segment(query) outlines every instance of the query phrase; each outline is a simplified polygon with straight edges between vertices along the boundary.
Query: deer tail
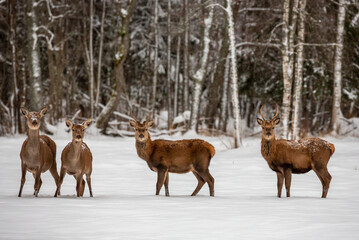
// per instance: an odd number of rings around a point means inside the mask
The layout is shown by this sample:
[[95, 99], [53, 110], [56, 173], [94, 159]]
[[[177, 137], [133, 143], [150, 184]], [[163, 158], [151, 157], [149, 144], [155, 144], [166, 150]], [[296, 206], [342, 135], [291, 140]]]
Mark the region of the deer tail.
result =
[[206, 142], [204, 143], [206, 144], [204, 144], [207, 149], [208, 149], [210, 156], [211, 159], [215, 154], [215, 149], [210, 143]]
[[332, 156], [333, 155], [335, 151], [335, 147], [333, 143], [332, 145], [330, 142], [329, 147], [330, 147], [331, 155], [329, 156]]

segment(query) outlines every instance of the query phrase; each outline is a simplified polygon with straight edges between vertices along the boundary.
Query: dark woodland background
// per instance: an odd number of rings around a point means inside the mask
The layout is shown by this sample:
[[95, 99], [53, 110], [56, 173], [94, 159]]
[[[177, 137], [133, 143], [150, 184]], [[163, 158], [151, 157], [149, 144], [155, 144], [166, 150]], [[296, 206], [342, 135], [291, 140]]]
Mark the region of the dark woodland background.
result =
[[[78, 1], [62, 0], [1, 0], [0, 8], [0, 135], [22, 133], [26, 131], [24, 119], [19, 110], [22, 105], [33, 111], [38, 111], [43, 106], [48, 105], [50, 109], [46, 119], [48, 126], [44, 125], [44, 130], [51, 134], [51, 126], [64, 121], [65, 117], [72, 118], [76, 113], [79, 119], [93, 116], [96, 126], [105, 134], [125, 136], [129, 132], [128, 118], [131, 110], [138, 119], [146, 117], [153, 109], [157, 124], [157, 130], [165, 132], [186, 131], [191, 125], [188, 121], [195, 121], [197, 132], [205, 134], [224, 134], [233, 135], [233, 107], [231, 98], [233, 86], [231, 80], [229, 61], [228, 17], [221, 6], [226, 7], [228, 1], [180, 0], [165, 1], [149, 0], [116, 1], [112, 0], [82, 0]], [[333, 131], [334, 72], [336, 61], [335, 55], [338, 44], [338, 10], [344, 1], [345, 12], [341, 76], [340, 117], [342, 122], [359, 115], [358, 99], [359, 83], [359, 1], [316, 0], [307, 2], [303, 13], [305, 28], [303, 55], [303, 70], [299, 124], [300, 136], [325, 134]], [[294, 52], [289, 53], [296, 59], [298, 55], [299, 9], [296, 4], [303, 4], [303, 0], [232, 0], [232, 6], [235, 35], [239, 96], [242, 132], [246, 136], [254, 134], [260, 107], [263, 103], [265, 116], [274, 115], [276, 102], [282, 108], [284, 87], [283, 82], [283, 19], [284, 9], [289, 11], [289, 29], [293, 32]], [[213, 7], [213, 20], [210, 30], [209, 56], [205, 67], [203, 81], [194, 78], [204, 52], [206, 18]], [[196, 83], [200, 85], [200, 107], [196, 120], [191, 119], [194, 101], [193, 94]], [[293, 70], [291, 97], [295, 94], [295, 75]], [[289, 120], [294, 113], [293, 99], [290, 106]], [[290, 29], [297, 20], [296, 28]], [[288, 122], [290, 130], [292, 121]]]

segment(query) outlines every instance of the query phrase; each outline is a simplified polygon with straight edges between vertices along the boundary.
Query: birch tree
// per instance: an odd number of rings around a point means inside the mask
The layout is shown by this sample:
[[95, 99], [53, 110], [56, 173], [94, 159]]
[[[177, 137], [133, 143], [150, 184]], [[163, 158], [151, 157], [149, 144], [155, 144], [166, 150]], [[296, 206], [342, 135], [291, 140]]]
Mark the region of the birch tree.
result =
[[[293, 71], [294, 57], [294, 35], [296, 26], [297, 16], [298, 0], [294, 0], [292, 8], [292, 11], [290, 11], [290, 0], [284, 0], [283, 7], [283, 14], [282, 37], [282, 65], [284, 89], [283, 89], [282, 112], [281, 116], [282, 130], [282, 138], [288, 138], [289, 124], [290, 110], [292, 94]], [[291, 25], [290, 22], [290, 13], [292, 13], [291, 16]]]
[[181, 37], [179, 37], [177, 41], [177, 47], [176, 64], [176, 72], [175, 77], [174, 94], [174, 103], [173, 112], [175, 118], [178, 114], [178, 87], [179, 79], [180, 73], [179, 75], [180, 67], [180, 53], [181, 41]]
[[158, 64], [159, 66], [158, 59], [158, 43], [159, 39], [158, 34], [158, 0], [155, 0], [154, 13], [154, 20], [153, 24], [154, 28], [154, 36], [155, 40], [154, 47], [154, 65], [153, 74], [152, 93], [152, 107], [153, 111], [155, 109], [156, 101], [157, 80], [158, 70]]
[[188, 0], [184, 0], [184, 15], [185, 19], [184, 24], [184, 51], [183, 55], [184, 59], [183, 74], [184, 79], [183, 84], [183, 99], [184, 111], [189, 110], [189, 75], [188, 77], [189, 71], [188, 66], [189, 56], [188, 52], [189, 52], [188, 44], [189, 38], [189, 26], [188, 7]]
[[342, 80], [342, 63], [343, 49], [344, 33], [345, 11], [345, 0], [339, 0], [339, 5], [337, 19], [337, 27], [336, 46], [335, 50], [334, 71], [333, 101], [332, 114], [332, 131], [334, 135], [339, 134], [339, 118], [341, 114], [341, 110], [340, 108], [341, 102]]
[[168, 0], [168, 5], [167, 30], [167, 77], [167, 106], [168, 114], [167, 119], [168, 129], [170, 129], [171, 128], [172, 116], [171, 91], [171, 0]]
[[210, 31], [212, 24], [213, 18], [213, 14], [214, 10], [212, 5], [210, 8], [208, 16], [205, 18], [204, 23], [203, 46], [202, 55], [199, 68], [196, 72], [193, 77], [194, 81], [194, 87], [192, 107], [190, 122], [190, 128], [191, 130], [195, 130], [197, 126], [198, 120], [199, 109], [202, 86], [203, 80], [205, 76], [208, 59], [210, 43]]
[[297, 140], [299, 137], [299, 129], [301, 113], [300, 108], [301, 110], [302, 100], [301, 102], [302, 95], [303, 73], [303, 50], [304, 46], [303, 46], [305, 38], [305, 14], [306, 0], [300, 0], [299, 24], [298, 33], [297, 62], [296, 66], [295, 83], [295, 97], [293, 101], [294, 103], [294, 111], [293, 132], [292, 139]]
[[90, 71], [89, 82], [90, 82], [89, 86], [90, 100], [90, 104], [91, 118], [95, 117], [94, 116], [94, 72], [93, 53], [93, 0], [90, 0], [90, 16], [89, 43], [89, 65]]
[[231, 66], [231, 75], [232, 85], [231, 83], [232, 91], [232, 99], [233, 111], [235, 123], [235, 148], [242, 144], [241, 129], [241, 122], [240, 111], [238, 91], [238, 78], [237, 69], [236, 50], [235, 37], [233, 17], [232, 8], [232, 2], [231, 0], [227, 0], [227, 5], [226, 9], [228, 20], [228, 28], [229, 46]]

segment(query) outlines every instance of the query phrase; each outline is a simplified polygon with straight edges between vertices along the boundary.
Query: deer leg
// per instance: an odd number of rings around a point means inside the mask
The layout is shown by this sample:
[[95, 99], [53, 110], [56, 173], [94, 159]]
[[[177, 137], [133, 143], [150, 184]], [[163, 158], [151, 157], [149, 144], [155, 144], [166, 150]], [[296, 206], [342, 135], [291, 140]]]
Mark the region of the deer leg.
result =
[[198, 181], [197, 187], [196, 188], [192, 194], [191, 196], [196, 196], [201, 189], [205, 183], [205, 180], [197, 173], [193, 171], [193, 173], [197, 179]]
[[209, 172], [208, 168], [207, 170], [203, 171], [205, 172], [199, 173], [202, 178], [206, 181], [209, 187], [210, 195], [211, 196], [213, 197], [214, 195], [214, 179]]
[[284, 170], [285, 183], [286, 191], [286, 196], [289, 197], [290, 197], [290, 188], [291, 184], [292, 170], [289, 168], [288, 168]]
[[57, 182], [57, 187], [54, 197], [58, 197], [56, 196], [60, 195], [60, 193], [61, 185], [62, 185], [65, 174], [65, 169], [61, 167], [60, 174], [60, 175]]
[[327, 168], [318, 169], [314, 167], [313, 168], [313, 169], [317, 175], [320, 180], [322, 184], [323, 189], [322, 192], [322, 198], [326, 198], [329, 188], [329, 186], [331, 179], [332, 178], [327, 169]]
[[23, 187], [26, 180], [26, 173], [27, 169], [25, 165], [23, 164], [21, 164], [22, 175], [21, 180], [20, 188], [19, 192], [18, 197], [21, 197]]
[[166, 196], [170, 196], [169, 193], [169, 185], [168, 187], [169, 183], [169, 174], [167, 171], [164, 182], [165, 190], [165, 194]]
[[82, 197], [84, 193], [85, 183], [84, 179], [83, 178], [83, 174], [78, 174], [80, 175], [74, 176], [77, 182], [76, 189], [77, 193], [77, 197]]
[[280, 199], [282, 190], [283, 184], [283, 182], [284, 176], [282, 172], [276, 172], [277, 174], [277, 191], [278, 189], [277, 197], [279, 197]]
[[41, 168], [39, 167], [34, 175], [35, 179], [34, 189], [35, 189], [34, 194], [37, 198], [38, 196], [38, 195], [40, 188], [42, 184], [41, 175]]
[[[51, 174], [55, 181], [56, 186], [57, 188], [58, 179], [59, 181], [59, 176], [57, 171], [56, 162], [53, 162], [53, 163], [50, 169], [49, 170]], [[60, 195], [60, 188], [57, 194], [58, 195]]]
[[91, 175], [90, 174], [86, 174], [86, 180], [89, 188], [90, 196], [91, 197], [93, 197], [91, 183]]
[[158, 175], [156, 187], [156, 195], [159, 195], [161, 189], [163, 184], [164, 184], [164, 182], [166, 174], [167, 171], [163, 169], [158, 169], [157, 175], [158, 173]]

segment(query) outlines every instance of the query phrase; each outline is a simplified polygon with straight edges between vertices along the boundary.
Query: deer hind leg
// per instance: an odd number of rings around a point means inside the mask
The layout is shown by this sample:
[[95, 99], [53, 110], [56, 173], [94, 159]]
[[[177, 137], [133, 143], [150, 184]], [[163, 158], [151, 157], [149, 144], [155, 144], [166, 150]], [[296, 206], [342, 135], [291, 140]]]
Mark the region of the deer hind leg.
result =
[[284, 170], [285, 183], [286, 191], [286, 196], [289, 197], [290, 197], [290, 190], [291, 184], [292, 170], [289, 168], [288, 168]]
[[20, 188], [19, 192], [18, 197], [21, 197], [22, 192], [24, 184], [26, 180], [26, 173], [27, 169], [25, 165], [23, 163], [21, 166], [22, 174]]
[[282, 191], [283, 183], [284, 176], [282, 172], [276, 172], [277, 176], [277, 197], [279, 197], [280, 199]]
[[86, 180], [88, 185], [90, 196], [91, 197], [93, 197], [92, 189], [91, 182], [91, 174], [86, 174]]
[[156, 193], [156, 195], [159, 195], [161, 189], [164, 183], [166, 174], [167, 174], [167, 170], [163, 169], [158, 169], [157, 176]]
[[214, 179], [209, 172], [209, 170], [208, 169], [203, 172], [201, 172], [199, 173], [202, 178], [206, 181], [209, 187], [210, 195], [211, 196], [213, 197], [214, 195]]
[[322, 198], [326, 198], [328, 192], [331, 179], [332, 178], [328, 171], [326, 167], [320, 169], [313, 167], [313, 169], [317, 175], [320, 180], [322, 184], [323, 189], [322, 190]]
[[164, 182], [165, 190], [165, 194], [166, 196], [170, 196], [169, 193], [169, 174], [167, 171]]
[[193, 173], [197, 179], [198, 180], [198, 184], [196, 188], [192, 194], [191, 196], [196, 196], [201, 189], [205, 183], [205, 181], [199, 174], [194, 171], [193, 172]]
[[[49, 170], [51, 174], [55, 181], [56, 186], [57, 188], [57, 184], [59, 180], [59, 176], [57, 171], [56, 162], [53, 162], [53, 163], [50, 169]], [[60, 195], [60, 189], [57, 191], [56, 189], [57, 193], [55, 197], [58, 195]]]
[[60, 193], [61, 186], [63, 182], [64, 176], [65, 178], [65, 173], [66, 173], [64, 168], [61, 167], [60, 174], [60, 175], [57, 182], [57, 187], [54, 197], [56, 197], [61, 194]]
[[37, 198], [38, 196], [38, 194], [42, 184], [41, 176], [41, 172], [40, 167], [33, 175], [35, 179], [34, 189], [34, 193], [33, 196], [34, 194]]

